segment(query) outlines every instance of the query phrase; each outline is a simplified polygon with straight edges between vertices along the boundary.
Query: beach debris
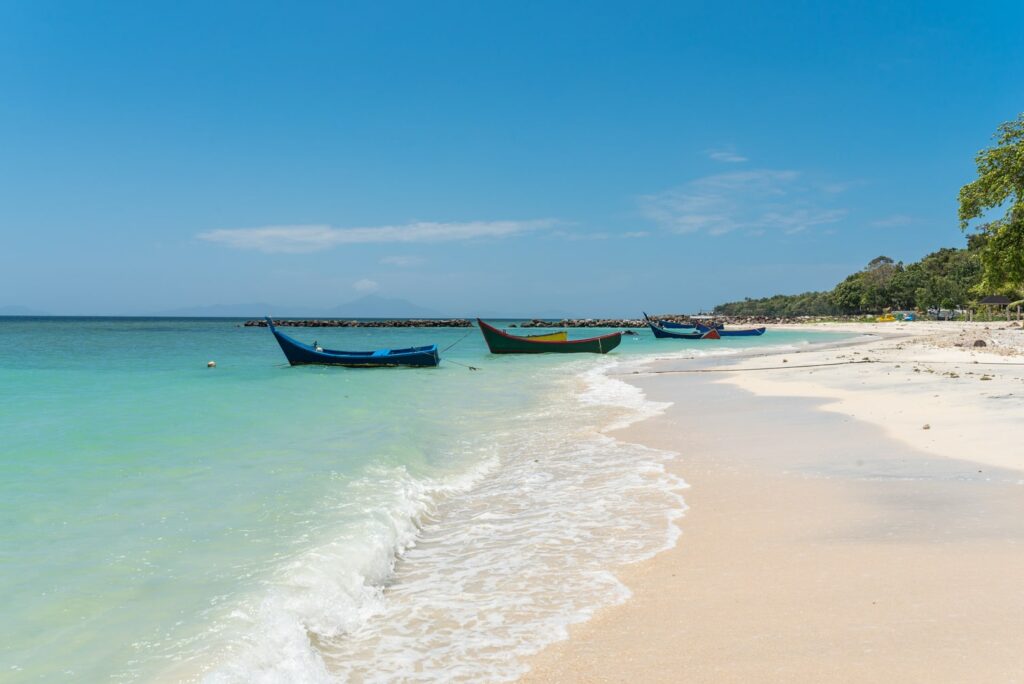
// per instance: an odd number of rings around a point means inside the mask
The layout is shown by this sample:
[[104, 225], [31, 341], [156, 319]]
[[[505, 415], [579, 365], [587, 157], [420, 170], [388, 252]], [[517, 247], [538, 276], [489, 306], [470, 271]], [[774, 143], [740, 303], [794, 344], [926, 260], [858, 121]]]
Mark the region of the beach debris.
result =
[[210, 360], [209, 362], [208, 360], [207, 367], [210, 368], [215, 368], [216, 366], [216, 362], [212, 360]]
[[973, 343], [973, 347], [979, 348], [986, 347], [988, 346], [986, 342], [985, 341], [980, 339], [976, 339]]
[[980, 377], [981, 382], [982, 381], [990, 381], [994, 378], [988, 375], [984, 375]]
[[927, 423], [923, 425], [922, 429], [925, 430], [930, 430], [930, 424], [927, 424]]

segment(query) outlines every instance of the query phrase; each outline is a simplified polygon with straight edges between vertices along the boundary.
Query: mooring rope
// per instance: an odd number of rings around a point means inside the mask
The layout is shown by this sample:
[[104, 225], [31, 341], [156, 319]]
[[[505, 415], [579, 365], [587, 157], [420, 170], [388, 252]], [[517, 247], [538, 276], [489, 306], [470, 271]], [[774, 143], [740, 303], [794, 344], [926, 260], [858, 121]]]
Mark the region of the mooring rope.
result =
[[472, 329], [466, 333], [461, 337], [447, 347], [442, 350], [442, 354], [446, 352], [455, 346], [462, 341], [471, 334], [472, 334], [473, 330]]
[[[456, 341], [443, 349], [441, 353], [445, 353], [461, 342], [474, 331], [471, 329]], [[457, 365], [467, 368], [472, 371], [477, 371], [481, 369], [471, 365], [464, 364], [450, 359], [442, 359], [448, 362]]]
[[445, 361], [467, 368], [472, 371], [476, 371], [480, 370], [480, 368], [470, 365], [463, 364], [449, 359], [444, 359]]

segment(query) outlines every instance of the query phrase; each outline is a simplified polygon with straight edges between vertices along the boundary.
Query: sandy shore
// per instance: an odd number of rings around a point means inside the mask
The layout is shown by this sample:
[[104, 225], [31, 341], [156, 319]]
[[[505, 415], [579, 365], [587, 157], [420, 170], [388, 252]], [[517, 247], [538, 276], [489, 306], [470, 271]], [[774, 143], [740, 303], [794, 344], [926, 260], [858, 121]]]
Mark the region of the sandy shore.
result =
[[[742, 359], [731, 372], [646, 374], [631, 377], [653, 400], [674, 402], [664, 415], [615, 433], [618, 438], [682, 452], [673, 469], [690, 483], [679, 545], [649, 561], [629, 567], [619, 574], [633, 592], [632, 599], [574, 627], [569, 638], [535, 656], [525, 682], [1024, 681], [1024, 364], [1024, 331], [1005, 329], [1006, 325], [917, 324], [858, 327], [884, 336], [854, 347], [775, 354]], [[655, 371], [694, 370], [693, 361], [657, 363]], [[987, 347], [975, 350], [973, 339], [985, 339]]]

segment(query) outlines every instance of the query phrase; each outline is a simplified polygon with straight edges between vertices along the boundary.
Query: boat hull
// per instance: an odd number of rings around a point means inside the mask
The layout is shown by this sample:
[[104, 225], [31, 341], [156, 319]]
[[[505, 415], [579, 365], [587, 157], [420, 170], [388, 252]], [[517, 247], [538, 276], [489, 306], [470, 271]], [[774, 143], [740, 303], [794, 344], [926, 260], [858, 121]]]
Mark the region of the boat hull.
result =
[[271, 321], [267, 318], [269, 327], [290, 365], [324, 365], [371, 368], [376, 367], [437, 367], [440, 362], [440, 356], [436, 345], [398, 349], [387, 349], [365, 352], [358, 352], [323, 349], [304, 344], [278, 331]]
[[541, 340], [536, 337], [522, 337], [511, 335], [478, 319], [477, 320], [485, 341], [491, 353], [498, 354], [574, 353], [607, 353], [619, 345], [621, 341], [621, 333], [614, 333], [602, 336], [577, 340]]
[[702, 339], [705, 333], [697, 332], [678, 332], [667, 330], [657, 325], [652, 322], [648, 321], [648, 325], [656, 338], [661, 339], [676, 339], [697, 340]]
[[[765, 326], [757, 328], [733, 330], [735, 329], [718, 329], [717, 331], [720, 336], [759, 336], [764, 334], [766, 330]], [[697, 331], [707, 331], [712, 329], [703, 326], [697, 325]]]

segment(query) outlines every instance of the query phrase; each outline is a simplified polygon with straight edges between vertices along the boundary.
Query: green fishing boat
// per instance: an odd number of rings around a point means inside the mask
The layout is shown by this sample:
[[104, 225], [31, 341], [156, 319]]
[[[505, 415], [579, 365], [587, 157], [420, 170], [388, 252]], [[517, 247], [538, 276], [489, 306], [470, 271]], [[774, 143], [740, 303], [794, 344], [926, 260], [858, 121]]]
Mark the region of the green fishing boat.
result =
[[522, 337], [509, 334], [477, 318], [478, 325], [492, 354], [528, 353], [607, 353], [620, 344], [622, 332], [618, 332], [596, 337], [574, 340], [546, 340], [535, 337]]

